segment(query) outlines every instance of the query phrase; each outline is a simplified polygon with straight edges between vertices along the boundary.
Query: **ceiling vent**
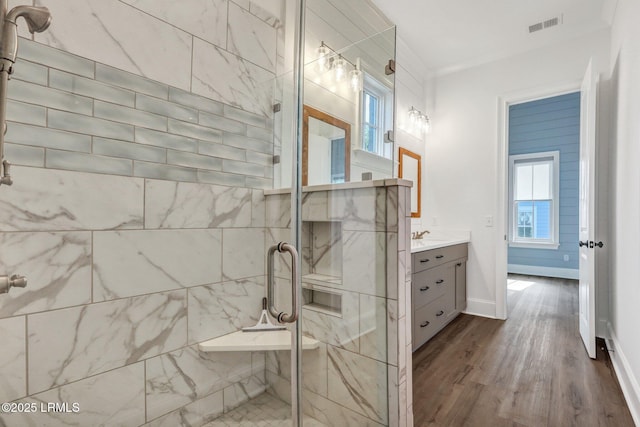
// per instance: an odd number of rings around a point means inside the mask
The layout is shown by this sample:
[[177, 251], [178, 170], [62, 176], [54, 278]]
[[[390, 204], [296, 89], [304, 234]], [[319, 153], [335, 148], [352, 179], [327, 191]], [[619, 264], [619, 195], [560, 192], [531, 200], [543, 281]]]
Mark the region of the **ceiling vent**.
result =
[[556, 26], [562, 24], [562, 20], [563, 16], [560, 15], [555, 17], [533, 24], [528, 27], [530, 33], [536, 32]]
[[529, 26], [529, 33], [531, 33], [539, 31], [543, 29], [544, 29], [543, 24], [544, 23], [540, 22]]

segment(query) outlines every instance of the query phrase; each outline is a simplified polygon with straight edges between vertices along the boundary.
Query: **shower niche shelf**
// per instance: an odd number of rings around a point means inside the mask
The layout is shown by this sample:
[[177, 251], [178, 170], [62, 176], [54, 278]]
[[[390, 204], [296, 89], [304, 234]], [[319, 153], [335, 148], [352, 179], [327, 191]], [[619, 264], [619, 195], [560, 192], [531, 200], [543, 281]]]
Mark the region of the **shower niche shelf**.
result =
[[310, 285], [303, 282], [302, 294], [303, 304], [303, 309], [310, 310], [337, 317], [342, 317], [342, 293], [331, 288]]
[[[289, 330], [280, 330], [278, 331], [271, 331], [249, 332], [238, 331], [199, 343], [198, 347], [201, 352], [220, 352], [243, 351], [259, 351], [282, 350], [291, 350], [291, 334]], [[319, 341], [305, 336], [303, 336], [302, 343], [303, 350], [312, 350], [319, 348]]]
[[324, 286], [333, 285], [342, 286], [342, 278], [340, 277], [332, 276], [324, 274], [314, 273], [306, 274], [301, 277], [303, 284], [319, 285]]
[[338, 221], [304, 221], [302, 225], [302, 282], [317, 285], [332, 287], [342, 287], [342, 223]]

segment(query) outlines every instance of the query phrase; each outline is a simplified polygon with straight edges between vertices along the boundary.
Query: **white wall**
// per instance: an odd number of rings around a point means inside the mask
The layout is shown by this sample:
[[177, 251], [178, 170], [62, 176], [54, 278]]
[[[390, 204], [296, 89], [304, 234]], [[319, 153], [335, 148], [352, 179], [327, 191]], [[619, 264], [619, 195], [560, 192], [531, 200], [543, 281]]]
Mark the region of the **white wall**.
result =
[[637, 24], [637, 18], [640, 14], [640, 6], [637, 1], [619, 0], [612, 29], [611, 58], [611, 135], [610, 178], [612, 186], [610, 193], [610, 254], [611, 258], [610, 279], [611, 286], [610, 299], [610, 333], [615, 351], [612, 355], [617, 374], [636, 423], [640, 425], [640, 342], [638, 338], [640, 291], [637, 280], [640, 276], [640, 246], [638, 242], [640, 235], [640, 169], [638, 165], [640, 161], [640, 81], [640, 29]]
[[[394, 166], [394, 176], [398, 176], [397, 172], [398, 160], [398, 148], [402, 147], [420, 155], [422, 159], [422, 166], [423, 178], [426, 165], [425, 161], [425, 143], [431, 135], [421, 135], [412, 131], [408, 122], [408, 111], [412, 107], [431, 116], [433, 97], [427, 92], [427, 85], [430, 78], [426, 67], [419, 57], [413, 52], [403, 40], [402, 27], [397, 28], [395, 89], [396, 93], [395, 137]], [[412, 219], [412, 230], [419, 230], [422, 226], [421, 218]], [[424, 198], [422, 202], [424, 211]]]
[[504, 208], [498, 201], [498, 186], [504, 184], [498, 180], [499, 116], [499, 98], [508, 98], [524, 93], [546, 95], [554, 88], [578, 88], [590, 57], [594, 56], [594, 68], [602, 72], [608, 69], [609, 32], [603, 31], [565, 43], [439, 77], [435, 81], [435, 104], [432, 116], [432, 131], [426, 143], [423, 194], [423, 226], [431, 228], [464, 229], [471, 229], [468, 269], [468, 312], [491, 317], [496, 316], [496, 254], [496, 248], [505, 230], [485, 226], [486, 215], [498, 220]]

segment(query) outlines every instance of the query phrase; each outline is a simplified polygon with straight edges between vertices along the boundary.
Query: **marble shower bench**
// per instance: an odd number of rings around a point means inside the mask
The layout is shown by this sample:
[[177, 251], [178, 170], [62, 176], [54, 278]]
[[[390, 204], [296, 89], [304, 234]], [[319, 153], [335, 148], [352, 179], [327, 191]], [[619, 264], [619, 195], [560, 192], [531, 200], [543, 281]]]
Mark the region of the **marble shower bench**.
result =
[[[280, 330], [278, 331], [270, 331], [248, 332], [238, 331], [199, 343], [198, 347], [201, 352], [218, 352], [247, 351], [251, 352], [258, 351], [283, 350], [291, 350], [291, 334], [289, 330]], [[319, 341], [308, 337], [303, 336], [303, 350], [312, 350], [319, 348]]]

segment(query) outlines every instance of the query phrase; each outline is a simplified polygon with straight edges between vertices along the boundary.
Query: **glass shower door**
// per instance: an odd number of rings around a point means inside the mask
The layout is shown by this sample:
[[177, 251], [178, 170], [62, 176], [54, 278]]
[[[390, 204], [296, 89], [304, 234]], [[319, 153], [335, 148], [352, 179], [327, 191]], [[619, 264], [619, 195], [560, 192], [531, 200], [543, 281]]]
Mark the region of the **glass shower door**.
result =
[[[265, 356], [267, 395], [274, 399], [264, 405], [290, 405], [292, 418], [301, 425], [355, 426], [362, 425], [388, 425], [397, 397], [393, 397], [396, 382], [397, 348], [394, 344], [395, 332], [387, 323], [397, 318], [397, 296], [389, 295], [387, 288], [388, 248], [397, 247], [397, 234], [389, 233], [388, 209], [396, 193], [387, 187], [385, 179], [393, 176], [393, 143], [384, 137], [393, 127], [393, 74], [384, 72], [395, 55], [395, 29], [391, 28], [331, 53], [326, 59], [331, 64], [341, 58], [350, 61], [346, 73], [361, 79], [357, 85], [347, 78], [340, 84], [331, 76], [320, 72], [315, 48], [317, 35], [307, 28], [305, 50], [308, 60], [304, 68], [304, 102], [297, 100], [293, 73], [278, 77], [275, 87], [273, 190], [265, 190], [266, 222], [266, 253], [273, 254], [273, 266], [266, 275], [273, 278], [273, 318], [290, 315], [294, 308], [292, 287], [296, 287], [299, 306], [297, 322], [286, 324], [293, 340], [291, 350], [266, 351]], [[363, 142], [362, 102], [366, 89], [377, 84], [380, 93], [387, 93], [388, 99], [377, 98], [390, 109], [377, 114], [379, 131], [376, 152], [367, 151]], [[299, 252], [298, 265], [287, 251], [278, 250], [279, 242], [286, 242]], [[317, 22], [315, 15], [323, 11], [307, 9], [308, 22]], [[340, 170], [343, 177], [338, 183], [332, 178], [335, 170]], [[310, 185], [301, 187], [305, 174]], [[333, 161], [345, 162], [336, 166]]]

